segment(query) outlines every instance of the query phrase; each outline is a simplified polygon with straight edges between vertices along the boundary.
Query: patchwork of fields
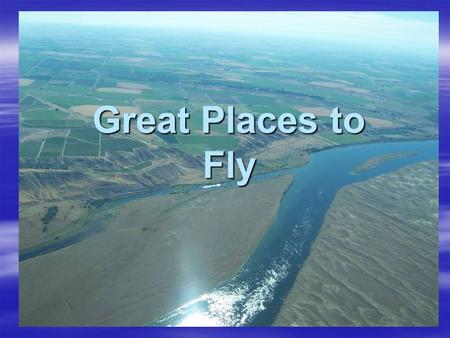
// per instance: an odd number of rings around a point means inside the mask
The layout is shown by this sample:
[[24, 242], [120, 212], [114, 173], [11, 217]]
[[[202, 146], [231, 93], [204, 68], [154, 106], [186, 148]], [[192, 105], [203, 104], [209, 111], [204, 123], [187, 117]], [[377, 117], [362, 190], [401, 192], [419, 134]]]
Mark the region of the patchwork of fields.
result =
[[[100, 29], [96, 37], [83, 30], [76, 36], [64, 35], [64, 27], [56, 34], [43, 34], [52, 27], [43, 27], [36, 29], [25, 29], [21, 37], [20, 64], [20, 115], [21, 131], [20, 158], [36, 160], [63, 157], [103, 157], [109, 152], [129, 152], [152, 145], [180, 150], [188, 155], [197, 155], [210, 148], [237, 149], [244, 144], [238, 135], [227, 135], [225, 125], [216, 126], [210, 136], [200, 136], [202, 105], [235, 105], [237, 112], [251, 112], [256, 113], [313, 112], [318, 116], [320, 139], [334, 145], [389, 139], [425, 137], [435, 127], [437, 114], [436, 83], [430, 83], [428, 75], [435, 70], [430, 64], [403, 63], [403, 69], [399, 69], [394, 55], [385, 55], [381, 60], [374, 60], [364, 55], [358, 55], [356, 63], [347, 64], [341, 55], [325, 58], [320, 46], [297, 46], [275, 41], [252, 41], [245, 45], [232, 39], [225, 41], [226, 49], [216, 48], [217, 37], [210, 35], [192, 48], [195, 35], [177, 39], [171, 31], [138, 33], [118, 32], [112, 35]], [[125, 111], [161, 113], [169, 111], [176, 112], [185, 105], [191, 115], [189, 126], [192, 131], [192, 136], [155, 135], [144, 137], [133, 132], [127, 136], [100, 136], [92, 124], [92, 116], [98, 106], [107, 104], [121, 106]], [[330, 109], [338, 105], [346, 112], [359, 112], [367, 118], [369, 128], [361, 135], [332, 135], [328, 117]], [[317, 138], [310, 135], [311, 144], [315, 143]], [[416, 128], [418, 122], [424, 128]], [[418, 104], [410, 107], [412, 101]]]

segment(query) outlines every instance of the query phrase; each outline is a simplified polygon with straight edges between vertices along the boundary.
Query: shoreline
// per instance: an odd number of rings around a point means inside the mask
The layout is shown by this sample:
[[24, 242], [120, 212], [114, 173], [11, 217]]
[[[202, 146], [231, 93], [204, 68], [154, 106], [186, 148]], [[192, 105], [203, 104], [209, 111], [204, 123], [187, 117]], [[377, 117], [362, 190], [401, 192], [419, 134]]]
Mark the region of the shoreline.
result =
[[[403, 173], [408, 173], [409, 180], [413, 178], [415, 168], [432, 167], [436, 161], [423, 161], [396, 170], [383, 175], [377, 176], [370, 179], [347, 185], [341, 187], [327, 211], [323, 221], [313, 242], [306, 258], [295, 278], [295, 281], [282, 304], [272, 324], [276, 326], [308, 326], [312, 325], [325, 326], [356, 326], [365, 325], [386, 326], [399, 325], [403, 326], [420, 325], [435, 325], [429, 323], [427, 319], [422, 318], [425, 322], [418, 324], [411, 323], [408, 319], [398, 315], [397, 320], [401, 321], [401, 324], [396, 324], [382, 317], [378, 323], [375, 318], [368, 317], [358, 322], [357, 317], [344, 317], [344, 311], [351, 312], [351, 307], [358, 308], [357, 301], [358, 297], [373, 297], [372, 302], [377, 302], [378, 306], [377, 311], [383, 312], [390, 311], [396, 307], [389, 308], [390, 304], [388, 301], [381, 301], [383, 292], [373, 290], [365, 296], [364, 289], [356, 282], [362, 278], [366, 280], [365, 284], [374, 287], [374, 282], [370, 282], [371, 274], [364, 272], [359, 275], [353, 276], [353, 280], [348, 275], [348, 271], [350, 267], [354, 268], [369, 267], [374, 262], [369, 261], [362, 265], [357, 265], [365, 260], [365, 255], [360, 257], [355, 256], [356, 248], [350, 249], [352, 243], [346, 243], [348, 236], [352, 237], [352, 233], [345, 229], [341, 223], [337, 223], [342, 217], [336, 215], [347, 214], [343, 211], [344, 205], [350, 210], [355, 210], [352, 202], [348, 198], [351, 193], [355, 194], [369, 185], [378, 184], [380, 191], [380, 195], [387, 194], [383, 188], [388, 183], [381, 183], [393, 177], [402, 177]], [[338, 303], [332, 296], [334, 288], [342, 288], [341, 284], [355, 292], [358, 290], [362, 292], [360, 296], [347, 298], [347, 302], [343, 303]], [[407, 263], [396, 263], [396, 260], [406, 259], [419, 253], [413, 249], [407, 248], [411, 251], [408, 255], [396, 256], [392, 253], [391, 257], [385, 257], [387, 267], [391, 265], [400, 264], [396, 269], [402, 269], [402, 265]], [[374, 256], [381, 260], [375, 268], [379, 266], [384, 267], [383, 262], [384, 252], [375, 249], [371, 249], [372, 246], [368, 238], [366, 244], [373, 254], [371, 259], [375, 260]], [[412, 306], [406, 301], [418, 291], [410, 286], [408, 290], [402, 290], [403, 300], [402, 306]], [[357, 222], [361, 223], [353, 230], [361, 232], [364, 227], [371, 226], [372, 222], [366, 225], [365, 218], [349, 219], [350, 224]], [[382, 270], [374, 275], [392, 278], [393, 282], [386, 282], [387, 285], [395, 285], [395, 274]], [[404, 241], [410, 240], [410, 234], [407, 232], [409, 223], [407, 223], [405, 228], [396, 231], [406, 231], [405, 237], [399, 237], [398, 232], [394, 232], [395, 236]], [[341, 270], [333, 265], [332, 261], [341, 262], [343, 258], [336, 259], [338, 257], [343, 257], [348, 260], [353, 256], [355, 261], [347, 261], [338, 265], [343, 265]], [[342, 311], [339, 316], [329, 308], [330, 304], [334, 304], [333, 301], [337, 302], [334, 306]], [[387, 191], [392, 194], [400, 194], [402, 189], [392, 189]], [[420, 269], [415, 263], [408, 262], [409, 269]], [[385, 223], [389, 220], [389, 210], [387, 214], [381, 213], [381, 219], [386, 218]], [[428, 223], [427, 231], [433, 233], [433, 223]], [[435, 189], [434, 185], [431, 186], [422, 184], [422, 188]], [[355, 203], [360, 204], [368, 203], [359, 198]], [[433, 308], [433, 298], [430, 299], [427, 304]], [[399, 184], [396, 180], [388, 182], [391, 185]], [[419, 236], [415, 241], [419, 244], [423, 239]], [[378, 228], [378, 233], [376, 237], [383, 236], [382, 232]], [[433, 274], [429, 273], [427, 280], [433, 279]], [[408, 285], [413, 285], [414, 280], [408, 280]], [[346, 307], [348, 302], [356, 302], [353, 305]], [[358, 241], [363, 241], [361, 235], [357, 235]], [[364, 214], [363, 206], [357, 211]], [[430, 220], [421, 215], [424, 221], [430, 222]], [[437, 202], [432, 197], [426, 201]], [[379, 200], [381, 196], [376, 195], [372, 197]], [[394, 235], [386, 235], [391, 241]], [[391, 290], [383, 289], [385, 293], [393, 292]], [[314, 279], [321, 287], [316, 286], [313, 282]], [[416, 278], [422, 278], [422, 273], [419, 273]], [[421, 189], [413, 193], [420, 195]], [[402, 283], [402, 279], [398, 279], [396, 283]], [[346, 270], [347, 274], [343, 274], [342, 269]], [[372, 219], [369, 213], [366, 218]], [[388, 227], [385, 231], [392, 231]], [[431, 248], [426, 252], [435, 250]], [[437, 173], [437, 168], [433, 170]], [[431, 192], [431, 196], [436, 195]], [[378, 222], [380, 222], [380, 218], [377, 218]], [[367, 231], [367, 236], [371, 233]], [[404, 278], [413, 278], [409, 276]], [[330, 236], [334, 233], [334, 237]], [[337, 276], [341, 273], [341, 277]], [[327, 280], [330, 284], [326, 284]], [[345, 195], [347, 199], [343, 198]]]
[[[117, 203], [127, 203], [127, 199], [132, 200], [136, 200], [144, 198], [163, 196], [174, 193], [189, 193], [195, 191], [204, 184], [200, 183], [193, 183], [191, 184], [179, 184], [171, 186], [167, 185], [151, 190], [142, 190], [123, 193], [106, 199], [108, 204], [112, 203], [113, 207]], [[341, 148], [363, 146], [373, 144], [413, 142], [439, 141], [435, 138], [424, 138], [422, 139], [398, 140], [387, 141], [355, 143], [351, 144], [332, 145], [329, 147], [309, 151], [307, 157], [307, 162], [300, 166], [282, 168], [273, 171], [261, 172], [256, 172], [253, 178], [254, 182], [259, 182], [259, 179], [265, 180], [264, 176], [268, 176], [273, 175], [277, 177], [281, 175], [288, 174], [293, 170], [307, 166], [311, 162], [311, 158], [314, 154], [318, 154], [324, 151]], [[77, 227], [77, 230], [69, 230], [57, 235], [59, 238], [56, 243], [54, 239], [52, 239], [27, 248], [23, 250], [19, 250], [19, 256], [25, 256], [25, 259], [19, 259], [22, 261], [41, 255], [42, 254], [32, 254], [33, 251], [44, 252], [43, 254], [55, 251], [53, 250], [47, 251], [45, 247], [56, 245], [60, 240], [71, 242], [72, 237], [76, 237], [80, 233], [90, 232], [89, 224], [84, 224]], [[222, 185], [218, 189], [228, 188], [232, 183], [228, 180], [214, 182]], [[63, 237], [69, 233], [68, 237]], [[62, 249], [65, 246], [60, 245]], [[19, 208], [26, 206], [19, 206]]]
[[[263, 239], [270, 227], [274, 222], [277, 218], [278, 210], [286, 194], [293, 184], [294, 180], [293, 176], [289, 174], [285, 177], [289, 177], [290, 181], [289, 185], [285, 189], [282, 195], [277, 204], [276, 211], [272, 218], [263, 226], [262, 225], [263, 230], [250, 251], [245, 259], [239, 267], [226, 278], [212, 288], [219, 288], [231, 280], [239, 273], [248, 261], [260, 243]], [[164, 319], [170, 312], [165, 314], [159, 318], [151, 321], [142, 326], [149, 327], [162, 327], [155, 324]], [[194, 298], [187, 303], [180, 304], [171, 311], [171, 312], [182, 307], [210, 291], [210, 289]], [[284, 177], [280, 175], [279, 177]]]
[[[244, 190], [237, 188], [222, 189], [213, 194], [208, 191], [197, 191], [190, 194], [176, 194], [133, 201], [122, 206], [114, 212], [117, 218], [111, 221], [106, 230], [68, 247], [20, 263], [21, 285], [21, 325], [123, 325], [140, 326], [158, 318], [176, 307], [222, 283], [236, 273], [260, 242], [276, 215], [283, 195], [292, 182], [292, 176], [283, 176], [260, 182]], [[45, 286], [61, 296], [33, 292]], [[67, 299], [74, 311], [69, 315], [60, 297]], [[91, 300], [93, 291], [99, 302], [94, 304]], [[224, 202], [228, 209], [219, 209]], [[53, 307], [47, 307], [48, 302], [55, 303]], [[38, 274], [45, 268], [47, 274]], [[228, 210], [233, 210], [233, 214], [228, 214]]]

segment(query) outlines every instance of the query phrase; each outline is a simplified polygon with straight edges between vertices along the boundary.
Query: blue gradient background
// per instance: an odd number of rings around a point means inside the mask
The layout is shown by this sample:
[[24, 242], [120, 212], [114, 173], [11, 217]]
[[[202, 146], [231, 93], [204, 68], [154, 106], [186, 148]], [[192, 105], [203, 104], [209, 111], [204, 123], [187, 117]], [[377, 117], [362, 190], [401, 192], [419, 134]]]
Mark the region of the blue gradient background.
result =
[[[302, 1], [286, 0], [232, 1], [198, 0], [156, 0], [151, 2], [147, 0], [111, 0], [107, 1], [93, 0], [59, 0], [55, 1], [35, 0], [1, 0], [0, 5], [0, 185], [1, 189], [0, 206], [0, 338], [16, 337], [45, 338], [60, 337], [216, 337], [363, 337], [450, 337], [450, 195], [446, 192], [450, 184], [450, 114], [450, 0], [422, 0], [314, 0]], [[271, 328], [18, 328], [18, 126], [18, 12], [27, 10], [57, 10], [62, 11], [79, 10], [174, 10], [293, 10], [400, 11], [439, 11], [440, 22], [440, 194], [440, 326], [435, 328]]]

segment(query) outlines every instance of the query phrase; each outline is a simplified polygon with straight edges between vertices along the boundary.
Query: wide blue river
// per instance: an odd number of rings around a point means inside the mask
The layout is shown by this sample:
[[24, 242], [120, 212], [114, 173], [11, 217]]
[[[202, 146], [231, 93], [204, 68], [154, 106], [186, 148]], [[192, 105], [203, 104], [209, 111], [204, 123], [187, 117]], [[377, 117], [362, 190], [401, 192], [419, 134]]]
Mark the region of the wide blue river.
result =
[[[418, 141], [416, 142], [402, 142], [366, 144], [331, 149], [312, 154], [310, 163], [305, 166], [286, 171], [257, 176], [255, 180], [265, 179], [270, 176], [291, 173], [294, 177], [293, 183], [283, 197], [276, 219], [241, 269], [231, 278], [215, 288], [171, 312], [149, 325], [216, 326], [270, 325], [275, 318], [297, 275], [324, 220], [326, 213], [339, 189], [346, 185], [371, 178], [417, 162], [438, 159], [438, 141]], [[352, 169], [359, 164], [371, 158], [394, 152], [413, 153], [408, 156], [392, 159], [358, 175], [351, 174]]]

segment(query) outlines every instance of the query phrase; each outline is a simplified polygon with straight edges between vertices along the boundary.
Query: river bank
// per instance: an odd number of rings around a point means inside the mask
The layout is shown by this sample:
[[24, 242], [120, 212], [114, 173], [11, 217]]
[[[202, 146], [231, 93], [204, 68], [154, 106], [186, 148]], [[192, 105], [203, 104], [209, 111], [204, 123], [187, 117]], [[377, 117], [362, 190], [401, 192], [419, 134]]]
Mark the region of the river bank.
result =
[[103, 230], [76, 243], [53, 252], [28, 259], [20, 263], [20, 315], [21, 325], [86, 325], [139, 326], [159, 317], [185, 302], [200, 295], [228, 278], [240, 268], [273, 221], [284, 193], [293, 179], [288, 175], [269, 179], [241, 188], [206, 189], [188, 193], [177, 193], [132, 200], [111, 210], [112, 214]]
[[350, 185], [340, 190], [328, 212], [319, 234], [285, 301], [273, 323], [277, 326], [437, 326], [438, 266], [438, 233], [437, 164], [432, 162], [423, 162], [366, 181]]
[[[437, 159], [437, 141], [419, 141], [417, 142], [400, 142], [368, 144], [336, 148], [316, 153], [311, 156], [311, 161], [305, 166], [288, 171], [294, 176], [294, 181], [284, 196], [275, 220], [249, 258], [237, 274], [201, 296], [170, 312], [152, 325], [205, 325], [238, 326], [269, 325], [273, 323], [286, 297], [293, 286], [299, 270], [308, 256], [312, 244], [319, 231], [328, 210], [338, 190], [345, 185], [363, 181], [421, 161]], [[415, 152], [413, 156], [397, 158], [385, 162], [358, 175], [352, 175], [351, 170], [357, 165], [371, 158], [393, 152]]]
[[[437, 141], [419, 141], [369, 144], [341, 147], [312, 154], [310, 163], [302, 167], [256, 175], [247, 188], [231, 188], [227, 183], [212, 189], [194, 188], [188, 191], [151, 196], [132, 197], [111, 203], [112, 218], [121, 222], [102, 225], [102, 231], [91, 233], [80, 241], [54, 251], [21, 262], [21, 280], [30, 281], [21, 284], [21, 302], [29, 302], [21, 305], [23, 323], [38, 322], [47, 324], [98, 325], [216, 325], [234, 326], [245, 325], [268, 325], [273, 322], [294, 282], [337, 191], [345, 185], [369, 179], [414, 163], [437, 158]], [[349, 174], [355, 166], [371, 158], [394, 152], [415, 152], [413, 156], [397, 158], [383, 163], [358, 175]], [[288, 174], [294, 177], [293, 181], [274, 185], [255, 193], [255, 189]], [[61, 292], [40, 294], [32, 291], [45, 289], [49, 286], [58, 290], [59, 285], [66, 285]], [[244, 199], [229, 196], [226, 200], [220, 197], [236, 189]], [[89, 312], [104, 313], [94, 324]], [[50, 267], [55, 266], [58, 273], [41, 276]], [[72, 269], [87, 261], [89, 269]], [[178, 215], [171, 222], [167, 223], [166, 215]], [[161, 213], [152, 211], [159, 206], [167, 211]], [[119, 275], [109, 273], [110, 269], [121, 271]], [[74, 280], [68, 282], [64, 278], [66, 273]], [[228, 231], [221, 230], [223, 224], [228, 224]], [[154, 278], [154, 284], [149, 285], [148, 278]], [[111, 297], [111, 290], [120, 298]], [[147, 253], [143, 256], [137, 254], [143, 250]], [[127, 269], [130, 260], [134, 268]], [[178, 277], [170, 283], [171, 275]], [[165, 251], [158, 250], [164, 243]], [[204, 238], [209, 239], [205, 248]], [[74, 308], [79, 316], [73, 315]], [[150, 228], [145, 223], [154, 224]], [[111, 248], [108, 243], [116, 243]], [[241, 210], [232, 213], [228, 210]], [[92, 276], [95, 283], [90, 283]]]

